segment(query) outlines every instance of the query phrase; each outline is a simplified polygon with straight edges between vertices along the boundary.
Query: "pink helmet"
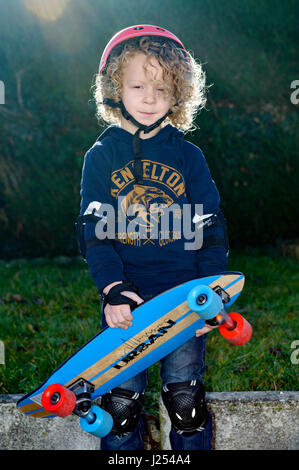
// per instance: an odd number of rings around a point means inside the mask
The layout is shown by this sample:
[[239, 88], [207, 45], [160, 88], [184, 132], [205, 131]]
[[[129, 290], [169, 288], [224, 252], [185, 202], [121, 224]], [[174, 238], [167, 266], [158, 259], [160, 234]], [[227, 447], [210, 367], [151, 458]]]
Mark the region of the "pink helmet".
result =
[[155, 36], [158, 38], [163, 38], [173, 42], [180, 46], [185, 52], [188, 60], [188, 54], [183, 44], [174, 34], [167, 30], [163, 28], [157, 26], [149, 25], [136, 25], [122, 30], [114, 35], [105, 48], [101, 58], [99, 69], [99, 74], [102, 73], [107, 63], [107, 61], [111, 52], [117, 45], [130, 39], [139, 37], [144, 36]]

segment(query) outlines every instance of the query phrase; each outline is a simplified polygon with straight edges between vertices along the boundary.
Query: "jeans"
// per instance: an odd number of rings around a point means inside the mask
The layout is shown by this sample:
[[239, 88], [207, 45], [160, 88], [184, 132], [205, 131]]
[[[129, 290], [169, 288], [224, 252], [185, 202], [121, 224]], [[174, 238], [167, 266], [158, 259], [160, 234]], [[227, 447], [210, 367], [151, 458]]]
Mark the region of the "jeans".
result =
[[[160, 362], [161, 366], [160, 373], [162, 381], [162, 388], [165, 384], [190, 381], [195, 379], [203, 382], [203, 376], [205, 369], [205, 351], [206, 335], [198, 337], [194, 337], [171, 353], [163, 358]], [[207, 426], [203, 431], [191, 436], [184, 436], [180, 435], [171, 427], [169, 438], [172, 450], [210, 450], [212, 441], [212, 418], [209, 412], [209, 422]], [[142, 417], [140, 416], [138, 424], [133, 432], [123, 436], [119, 436], [111, 432], [101, 440], [101, 450], [144, 450], [144, 429]], [[123, 383], [118, 387], [128, 390], [134, 391], [140, 393], [144, 393], [147, 383], [147, 370], [145, 370]], [[102, 327], [107, 326], [104, 313], [102, 315]]]

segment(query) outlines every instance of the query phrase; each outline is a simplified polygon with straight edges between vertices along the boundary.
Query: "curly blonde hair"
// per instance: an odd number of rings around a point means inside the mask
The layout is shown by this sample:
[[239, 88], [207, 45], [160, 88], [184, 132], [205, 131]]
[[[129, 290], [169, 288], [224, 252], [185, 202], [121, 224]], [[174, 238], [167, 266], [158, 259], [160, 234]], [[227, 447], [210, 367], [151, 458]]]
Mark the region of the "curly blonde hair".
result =
[[96, 104], [96, 116], [100, 125], [102, 121], [111, 124], [120, 124], [121, 110], [117, 108], [113, 108], [103, 103], [104, 98], [110, 98], [117, 102], [121, 101], [123, 68], [129, 63], [131, 58], [140, 53], [146, 54], [145, 68], [153, 57], [157, 60], [163, 71], [164, 88], [165, 98], [169, 100], [172, 113], [166, 119], [162, 125], [169, 123], [183, 131], [189, 131], [197, 128], [194, 124], [195, 116], [206, 105], [206, 76], [200, 64], [188, 52], [188, 60], [185, 51], [169, 41], [161, 42], [156, 41], [149, 37], [144, 37], [138, 40], [128, 41], [123, 48], [120, 54], [111, 54], [108, 65], [104, 73], [96, 76], [93, 87], [93, 94]]

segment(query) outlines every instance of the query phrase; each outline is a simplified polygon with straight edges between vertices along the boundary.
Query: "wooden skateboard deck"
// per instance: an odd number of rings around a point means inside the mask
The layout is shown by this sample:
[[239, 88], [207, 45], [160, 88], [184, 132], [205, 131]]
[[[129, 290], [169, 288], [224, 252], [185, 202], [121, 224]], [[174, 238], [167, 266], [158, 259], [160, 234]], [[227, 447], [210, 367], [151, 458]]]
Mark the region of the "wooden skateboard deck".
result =
[[192, 280], [171, 289], [144, 303], [133, 311], [133, 325], [126, 330], [106, 328], [101, 331], [85, 344], [56, 369], [43, 384], [20, 399], [17, 404], [19, 411], [35, 418], [51, 418], [57, 416], [51, 412], [44, 409], [41, 403], [41, 398], [44, 391], [49, 385], [56, 383], [69, 387], [81, 378], [92, 384], [94, 389], [91, 395], [91, 401], [104, 394], [158, 361], [193, 337], [196, 330], [204, 327], [205, 321], [188, 306], [187, 298], [190, 291], [198, 286], [208, 286], [212, 289], [222, 288], [228, 296], [225, 307], [230, 307], [242, 291], [245, 281], [244, 274], [237, 272], [227, 272], [220, 274]]

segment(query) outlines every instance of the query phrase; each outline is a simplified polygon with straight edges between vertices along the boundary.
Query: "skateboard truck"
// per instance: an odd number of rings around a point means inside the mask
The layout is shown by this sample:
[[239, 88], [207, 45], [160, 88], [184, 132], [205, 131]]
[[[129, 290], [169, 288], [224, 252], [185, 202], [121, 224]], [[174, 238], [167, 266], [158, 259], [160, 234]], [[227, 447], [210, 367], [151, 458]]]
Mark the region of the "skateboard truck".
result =
[[[213, 326], [219, 325], [219, 331], [222, 336], [230, 342], [235, 345], [242, 345], [248, 342], [252, 335], [252, 328], [249, 322], [237, 312], [232, 312], [228, 314], [223, 307], [213, 320], [207, 321], [207, 323]], [[224, 305], [230, 301], [230, 296], [224, 289], [218, 286], [213, 289], [220, 296], [222, 301]]]
[[[230, 319], [223, 307], [220, 313], [215, 317], [211, 319], [206, 320], [206, 323], [211, 326], [218, 326], [219, 324], [223, 324], [226, 320], [227, 322], [227, 327], [232, 328], [234, 328], [234, 324]], [[229, 294], [222, 288], [219, 286], [217, 286], [213, 288], [214, 292], [219, 295], [221, 299], [223, 304], [229, 303], [231, 299]]]
[[224, 308], [224, 305], [231, 301], [230, 296], [224, 289], [219, 286], [214, 287], [213, 289], [207, 286], [199, 284], [190, 291], [187, 298], [187, 302], [190, 309], [198, 313], [198, 314], [209, 326], [219, 326], [219, 331], [221, 335], [231, 343], [235, 345], [242, 345], [248, 342], [252, 334], [252, 328], [248, 321], [235, 311], [228, 314]]
[[100, 419], [100, 423], [97, 423], [98, 417], [98, 412], [102, 410], [98, 407], [93, 405], [91, 398], [91, 394], [93, 393], [95, 388], [93, 384], [82, 378], [80, 378], [75, 382], [68, 387], [76, 396], [76, 405], [73, 411], [73, 413], [80, 417], [81, 427], [85, 426], [85, 427], [88, 432], [91, 432], [90, 428], [94, 425], [97, 432], [93, 432], [94, 435], [98, 435], [98, 437], [102, 437], [102, 419]]
[[218, 325], [225, 325], [227, 329], [232, 330], [236, 327], [236, 322], [229, 316], [224, 308], [216, 315], [215, 319]]
[[58, 383], [49, 385], [43, 392], [41, 400], [44, 409], [64, 418], [73, 413], [80, 417], [80, 424], [83, 430], [92, 434], [98, 437], [103, 437], [111, 431], [113, 424], [113, 420], [110, 414], [96, 405], [92, 403], [91, 395], [94, 390], [94, 385], [81, 378], [69, 386], [68, 388]]
[[242, 345], [248, 342], [252, 335], [252, 328], [249, 322], [243, 317], [239, 313], [235, 312], [227, 313], [224, 308], [211, 320], [206, 320], [206, 323], [212, 326], [219, 326], [219, 333], [226, 339], [231, 343], [235, 345]]
[[229, 294], [221, 287], [219, 286], [217, 286], [213, 288], [214, 292], [215, 292], [220, 296], [223, 303], [225, 304], [229, 302], [230, 302], [231, 299]]
[[72, 413], [73, 413], [80, 417], [83, 417], [87, 415], [92, 405], [91, 395], [94, 390], [94, 385], [91, 383], [84, 379], [80, 378], [70, 385], [67, 388], [60, 384], [53, 384], [46, 388], [42, 395], [42, 404], [45, 409], [61, 417], [65, 417]]
[[86, 416], [88, 413], [92, 405], [91, 394], [93, 393], [95, 388], [93, 384], [82, 378], [80, 378], [75, 382], [67, 388], [72, 391], [76, 396], [76, 405], [73, 411], [73, 413], [80, 417]]

